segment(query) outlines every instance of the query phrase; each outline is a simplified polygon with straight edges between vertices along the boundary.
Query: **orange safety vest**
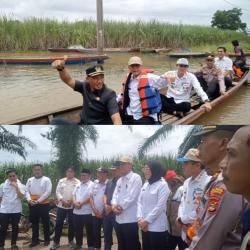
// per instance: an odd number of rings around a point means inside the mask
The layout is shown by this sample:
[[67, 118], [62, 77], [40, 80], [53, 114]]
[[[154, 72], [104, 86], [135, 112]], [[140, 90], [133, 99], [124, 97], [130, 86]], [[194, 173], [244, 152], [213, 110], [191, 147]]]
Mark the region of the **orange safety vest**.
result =
[[[157, 89], [154, 89], [149, 86], [147, 74], [153, 70], [142, 70], [139, 81], [138, 87], [138, 91], [140, 99], [141, 109], [142, 107], [142, 113], [143, 117], [149, 116], [151, 114], [159, 113], [161, 109], [161, 100], [160, 95]], [[129, 98], [128, 95], [128, 78], [131, 77], [131, 73], [127, 75], [127, 76], [123, 82], [123, 110], [125, 112], [126, 107], [130, 104], [128, 100], [124, 100], [125, 98]]]

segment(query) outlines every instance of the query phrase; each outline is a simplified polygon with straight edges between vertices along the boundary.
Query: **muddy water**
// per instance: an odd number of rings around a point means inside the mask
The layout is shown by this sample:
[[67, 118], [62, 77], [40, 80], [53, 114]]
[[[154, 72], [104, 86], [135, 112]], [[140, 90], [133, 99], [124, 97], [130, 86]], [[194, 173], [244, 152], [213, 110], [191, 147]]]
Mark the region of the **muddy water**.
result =
[[[7, 124], [14, 120], [42, 113], [52, 112], [53, 111], [82, 103], [82, 98], [80, 94], [73, 91], [59, 79], [57, 71], [51, 68], [49, 65], [41, 66], [5, 65], [0, 65], [0, 124]], [[250, 111], [248, 107], [250, 107], [250, 87], [243, 87], [237, 96], [229, 100], [226, 105], [222, 106], [217, 110], [198, 122], [204, 124], [213, 124], [250, 123]], [[106, 74], [105, 81], [108, 86], [118, 92], [121, 90], [121, 82], [127, 71], [127, 61], [131, 54], [122, 54], [111, 54], [109, 60], [105, 61], [104, 65]], [[148, 54], [141, 54], [145, 67], [154, 69], [156, 74], [161, 74], [168, 70], [175, 68], [175, 59], [169, 59], [166, 55]], [[0, 57], [33, 57], [59, 55], [46, 52], [38, 52], [32, 53], [0, 53]], [[82, 65], [68, 66], [73, 77], [77, 79], [83, 79], [85, 76], [84, 71], [89, 64]], [[197, 68], [202, 59], [191, 60], [191, 70]]]

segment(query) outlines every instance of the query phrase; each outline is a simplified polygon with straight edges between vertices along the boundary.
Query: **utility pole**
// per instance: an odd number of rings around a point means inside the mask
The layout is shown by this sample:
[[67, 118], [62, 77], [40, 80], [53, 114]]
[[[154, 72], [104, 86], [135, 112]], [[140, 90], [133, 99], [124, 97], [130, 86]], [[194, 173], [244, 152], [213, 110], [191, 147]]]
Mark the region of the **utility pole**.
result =
[[97, 12], [97, 27], [96, 25], [97, 32], [97, 52], [98, 54], [102, 54], [103, 53], [104, 43], [104, 39], [103, 22], [103, 0], [96, 0]]

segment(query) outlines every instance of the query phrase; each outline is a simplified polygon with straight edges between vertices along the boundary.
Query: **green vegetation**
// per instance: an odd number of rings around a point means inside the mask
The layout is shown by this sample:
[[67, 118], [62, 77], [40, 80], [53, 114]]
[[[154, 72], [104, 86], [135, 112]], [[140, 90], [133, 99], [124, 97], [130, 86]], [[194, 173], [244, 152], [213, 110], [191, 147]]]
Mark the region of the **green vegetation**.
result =
[[[215, 28], [195, 25], [189, 25], [161, 23], [155, 20], [148, 22], [139, 21], [135, 22], [115, 21], [105, 21], [104, 25], [105, 47], [160, 47], [183, 48], [210, 45], [220, 45], [234, 39], [248, 43], [250, 42], [250, 38], [242, 33], [229, 30], [223, 30]], [[50, 47], [67, 47], [76, 44], [80, 44], [85, 47], [96, 47], [96, 25], [94, 20], [86, 20], [75, 22], [70, 22], [66, 21], [60, 22], [56, 20], [36, 18], [32, 18], [22, 21], [18, 21], [6, 16], [0, 16], [0, 50], [4, 51], [15, 50], [29, 50], [33, 49], [40, 50], [46, 50]]]
[[[24, 183], [26, 183], [27, 179], [33, 175], [33, 171], [32, 166], [34, 164], [16, 163], [8, 163], [4, 164], [0, 164], [0, 184], [6, 179], [5, 171], [10, 168], [16, 168], [18, 173], [19, 179]], [[148, 158], [144, 158], [140, 160], [134, 157], [134, 168], [136, 172], [141, 174], [141, 170], [142, 166], [146, 163], [148, 159], [156, 159], [160, 161], [166, 169], [175, 169], [178, 173], [182, 174], [181, 167], [175, 160], [175, 155], [171, 155], [167, 156], [152, 156]], [[114, 157], [113, 159], [93, 160], [83, 161], [80, 168], [87, 168], [91, 169], [91, 171], [95, 176], [95, 170], [101, 166], [104, 167], [110, 167], [116, 159]], [[49, 176], [52, 181], [54, 189], [59, 178], [57, 170], [60, 167], [54, 162], [44, 163], [44, 175]]]

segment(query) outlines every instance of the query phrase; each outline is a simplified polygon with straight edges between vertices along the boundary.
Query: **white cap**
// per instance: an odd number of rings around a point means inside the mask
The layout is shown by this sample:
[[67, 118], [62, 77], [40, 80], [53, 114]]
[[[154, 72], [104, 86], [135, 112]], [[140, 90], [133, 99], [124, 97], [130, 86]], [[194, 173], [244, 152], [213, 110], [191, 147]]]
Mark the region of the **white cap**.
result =
[[128, 66], [130, 66], [134, 64], [143, 65], [143, 63], [140, 57], [134, 56], [135, 57], [131, 57], [128, 62]]
[[189, 63], [187, 59], [185, 58], [180, 58], [178, 59], [176, 64], [178, 65], [182, 64], [183, 65], [189, 65]]

